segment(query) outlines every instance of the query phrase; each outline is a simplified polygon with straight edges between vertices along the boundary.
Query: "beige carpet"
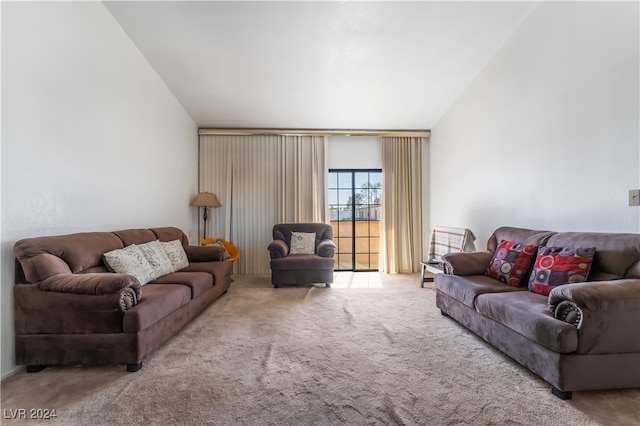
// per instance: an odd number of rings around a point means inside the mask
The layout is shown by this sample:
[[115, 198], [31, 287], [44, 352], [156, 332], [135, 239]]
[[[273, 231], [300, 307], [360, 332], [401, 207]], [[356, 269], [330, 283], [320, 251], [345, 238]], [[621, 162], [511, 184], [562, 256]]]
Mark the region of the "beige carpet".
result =
[[386, 276], [381, 281], [370, 278], [356, 285], [349, 274], [333, 287], [271, 289], [268, 276], [237, 276], [229, 292], [145, 361], [142, 371], [126, 374], [124, 366], [48, 368], [37, 374], [20, 373], [2, 382], [3, 424], [32, 424], [37, 422], [7, 419], [19, 408], [56, 409], [57, 418], [39, 424], [90, 425], [162, 425], [166, 424], [263, 425], [614, 425], [640, 424], [640, 390], [575, 392], [572, 401], [562, 401], [551, 394], [549, 385], [500, 353], [436, 309], [433, 289], [420, 287], [418, 275]]

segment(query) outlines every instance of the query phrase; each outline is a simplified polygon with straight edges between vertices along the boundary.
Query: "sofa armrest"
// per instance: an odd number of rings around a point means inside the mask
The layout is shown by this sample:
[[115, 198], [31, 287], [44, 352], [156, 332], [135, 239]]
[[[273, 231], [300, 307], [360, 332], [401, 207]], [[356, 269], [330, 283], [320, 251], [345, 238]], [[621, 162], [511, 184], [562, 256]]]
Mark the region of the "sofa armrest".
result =
[[620, 279], [618, 280], [575, 283], [555, 287], [550, 291], [549, 298], [549, 304], [550, 308], [557, 306], [558, 303], [564, 300], [568, 300], [574, 302], [577, 306], [594, 311], [616, 311], [621, 310], [640, 311], [640, 280], [636, 279]]
[[321, 257], [330, 258], [334, 258], [335, 254], [336, 247], [333, 241], [329, 239], [324, 240], [320, 241], [316, 248], [316, 253]]
[[475, 252], [463, 252], [449, 253], [442, 256], [442, 259], [445, 273], [449, 275], [467, 276], [472, 275], [480, 275], [484, 274], [492, 259], [493, 253], [489, 251], [479, 251]]
[[190, 245], [184, 247], [189, 262], [199, 262], [220, 261], [224, 260], [224, 248], [219, 246], [196, 246]]
[[103, 296], [100, 303], [106, 303], [110, 306], [124, 312], [133, 307], [141, 300], [141, 285], [137, 278], [131, 275], [126, 274], [106, 273], [89, 273], [87, 274], [57, 274], [49, 277], [38, 283], [34, 288], [44, 293], [55, 293], [90, 297], [95, 296]]
[[126, 288], [131, 288], [139, 299], [141, 292], [141, 284], [133, 275], [113, 273], [88, 273], [86, 274], [58, 274], [48, 277], [37, 284], [38, 289], [44, 291], [90, 295], [100, 295], [115, 294]]
[[579, 338], [578, 345], [578, 353], [588, 354], [640, 352], [640, 293], [640, 279], [621, 279], [619, 280], [588, 282], [562, 285], [554, 288], [550, 292], [548, 302], [551, 313], [558, 319], [574, 324], [578, 329]]
[[268, 249], [270, 253], [270, 259], [277, 259], [286, 257], [288, 255], [289, 249], [284, 241], [280, 240], [274, 240], [269, 244]]
[[117, 293], [100, 295], [68, 293], [55, 291], [44, 291], [39, 289], [36, 284], [15, 284], [14, 289], [14, 325], [16, 335], [27, 334], [72, 334], [95, 333], [119, 333], [123, 331], [122, 320], [127, 310], [136, 307], [135, 294], [131, 288], [126, 288]]

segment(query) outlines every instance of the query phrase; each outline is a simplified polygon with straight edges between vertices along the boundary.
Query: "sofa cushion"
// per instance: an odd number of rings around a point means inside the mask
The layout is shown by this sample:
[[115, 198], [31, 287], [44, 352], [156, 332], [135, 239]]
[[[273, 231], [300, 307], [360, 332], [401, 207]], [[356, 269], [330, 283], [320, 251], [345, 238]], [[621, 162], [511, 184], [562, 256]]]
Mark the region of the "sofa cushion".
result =
[[547, 296], [552, 288], [561, 285], [586, 281], [590, 270], [595, 252], [595, 248], [591, 247], [587, 248], [561, 247], [539, 247], [533, 270], [531, 274], [528, 287], [530, 291]]
[[186, 272], [203, 272], [213, 276], [213, 285], [223, 285], [222, 283], [229, 283], [233, 267], [233, 263], [229, 261], [210, 261], [208, 262], [194, 262], [189, 264], [186, 268], [181, 271]]
[[491, 261], [485, 272], [485, 275], [492, 277], [512, 286], [520, 286], [529, 276], [530, 269], [536, 254], [537, 246], [532, 244], [522, 244], [511, 241], [504, 240], [498, 245]]
[[437, 290], [442, 292], [471, 308], [475, 308], [475, 301], [477, 296], [481, 294], [505, 292], [524, 292], [527, 288], [510, 286], [485, 275], [460, 276], [441, 274], [437, 274], [434, 281]]
[[188, 286], [179, 284], [149, 284], [144, 287], [142, 300], [134, 307], [124, 313], [123, 324], [124, 332], [136, 333], [152, 325], [161, 319], [167, 316], [191, 300], [191, 290]]
[[177, 272], [166, 275], [164, 275], [151, 282], [153, 284], [181, 284], [191, 288], [191, 298], [193, 299], [199, 296], [211, 288], [214, 282], [212, 275], [204, 272]]
[[335, 263], [333, 258], [327, 258], [312, 254], [300, 254], [298, 255], [290, 255], [284, 258], [272, 259], [270, 263], [271, 270], [298, 270], [321, 269], [333, 269]]
[[133, 244], [143, 244], [157, 239], [156, 235], [152, 231], [148, 229], [129, 229], [127, 230], [114, 231], [113, 233], [121, 239], [125, 247]]
[[114, 250], [104, 253], [104, 258], [105, 262], [113, 271], [117, 273], [133, 275], [137, 278], [141, 285], [144, 285], [155, 278], [155, 274], [151, 266], [138, 246], [133, 245], [124, 248]]
[[549, 238], [556, 233], [552, 231], [541, 231], [505, 226], [496, 229], [487, 242], [487, 250], [494, 252], [501, 241], [514, 241], [523, 244], [532, 244], [538, 246], [547, 245], [546, 243]]
[[476, 310], [481, 314], [556, 352], [565, 354], [575, 352], [578, 347], [578, 333], [576, 327], [553, 317], [548, 308], [547, 297], [527, 291], [516, 292], [493, 294], [483, 294], [478, 296], [476, 302]]
[[141, 251], [151, 266], [154, 272], [154, 279], [170, 273], [174, 272], [172, 264], [163, 246], [157, 239], [137, 246]]
[[172, 240], [174, 241], [164, 242], [161, 243], [165, 250], [170, 260], [173, 267], [174, 271], [178, 271], [183, 269], [189, 265], [189, 261], [183, 246], [180, 240]]
[[188, 239], [181, 229], [174, 227], [163, 227], [159, 228], [149, 228], [156, 236], [161, 242], [166, 242], [176, 240], [180, 240], [183, 246], [189, 245]]
[[315, 254], [315, 243], [316, 235], [315, 233], [297, 232], [291, 232], [291, 239], [290, 254]]
[[290, 223], [286, 224], [276, 224], [273, 228], [273, 240], [283, 240], [287, 245], [289, 247], [291, 243], [291, 238], [292, 232], [299, 232], [316, 233], [316, 244], [323, 240], [330, 239], [328, 240], [333, 240], [333, 228], [330, 224], [324, 223]]

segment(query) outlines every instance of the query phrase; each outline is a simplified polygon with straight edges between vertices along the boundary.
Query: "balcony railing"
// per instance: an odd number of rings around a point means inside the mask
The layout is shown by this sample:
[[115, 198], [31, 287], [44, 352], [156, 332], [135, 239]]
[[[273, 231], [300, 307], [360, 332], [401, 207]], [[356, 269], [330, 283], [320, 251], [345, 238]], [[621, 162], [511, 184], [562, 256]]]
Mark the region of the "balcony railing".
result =
[[334, 240], [337, 246], [336, 255], [336, 270], [378, 270], [380, 235], [380, 222], [376, 220], [360, 220], [352, 221], [348, 221], [332, 221], [330, 222], [334, 230]]

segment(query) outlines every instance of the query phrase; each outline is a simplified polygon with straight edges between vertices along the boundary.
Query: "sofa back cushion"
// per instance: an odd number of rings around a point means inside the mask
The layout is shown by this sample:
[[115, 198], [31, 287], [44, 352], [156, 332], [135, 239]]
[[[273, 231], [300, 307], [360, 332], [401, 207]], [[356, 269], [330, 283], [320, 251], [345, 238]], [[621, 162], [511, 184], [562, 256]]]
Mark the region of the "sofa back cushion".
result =
[[116, 236], [120, 238], [125, 247], [134, 244], [138, 245], [146, 243], [153, 241], [157, 239], [156, 235], [149, 229], [129, 229], [127, 230], [122, 230], [113, 232]]
[[187, 237], [181, 229], [174, 227], [163, 227], [159, 228], [151, 228], [150, 231], [152, 231], [158, 240], [162, 242], [167, 242], [175, 240], [180, 240], [183, 246], [183, 247], [189, 245], [189, 242]]
[[550, 237], [546, 245], [556, 247], [595, 247], [595, 253], [588, 279], [590, 281], [596, 281], [626, 278], [640, 278], [640, 234], [613, 233], [561, 232]]
[[496, 229], [487, 242], [487, 251], [495, 252], [499, 244], [503, 241], [512, 241], [518, 244], [539, 246], [544, 245], [551, 236], [556, 233], [549, 231], [540, 231], [506, 226]]
[[128, 246], [132, 244], [141, 245], [155, 240], [159, 240], [162, 242], [166, 242], [175, 240], [179, 240], [183, 246], [187, 246], [189, 244], [188, 239], [184, 232], [178, 228], [174, 227], [160, 227], [162, 228], [140, 229], [132, 229], [117, 231], [114, 232], [122, 241], [125, 246]]
[[331, 225], [324, 223], [292, 223], [288, 224], [276, 224], [273, 229], [273, 240], [281, 240], [285, 242], [289, 248], [291, 245], [291, 232], [315, 233], [315, 246], [317, 247], [320, 241], [328, 239], [333, 241], [333, 229]]
[[15, 273], [16, 283], [37, 283], [50, 276], [61, 273], [80, 273], [107, 272], [103, 260], [103, 254], [110, 251], [123, 248], [132, 244], [142, 244], [157, 240], [164, 241], [180, 240], [183, 246], [188, 245], [188, 239], [181, 229], [173, 227], [164, 227], [149, 229], [132, 229], [113, 232], [95, 232], [81, 233], [58, 236], [49, 236], [23, 239], [15, 243], [14, 248], [16, 259], [16, 268]]
[[16, 269], [16, 277], [21, 277], [29, 283], [36, 283], [50, 276], [60, 273], [80, 273], [95, 269], [103, 266], [103, 253], [116, 249], [124, 247], [122, 242], [115, 234], [108, 232], [93, 232], [89, 233], [80, 233], [61, 236], [52, 236], [22, 239], [14, 244], [14, 252], [21, 270]]

